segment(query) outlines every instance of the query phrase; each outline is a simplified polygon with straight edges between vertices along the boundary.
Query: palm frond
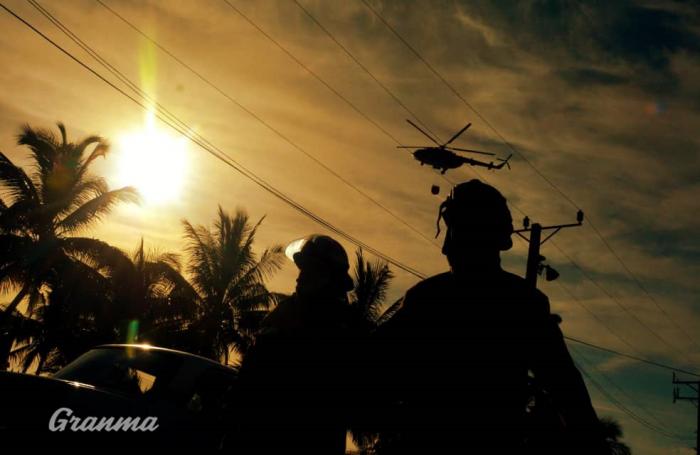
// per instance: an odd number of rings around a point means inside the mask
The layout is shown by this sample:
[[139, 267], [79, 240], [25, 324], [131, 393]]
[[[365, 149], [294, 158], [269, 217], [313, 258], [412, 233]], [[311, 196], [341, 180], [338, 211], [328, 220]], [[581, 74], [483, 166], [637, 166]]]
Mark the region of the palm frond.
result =
[[68, 237], [61, 240], [61, 248], [67, 255], [93, 267], [98, 270], [108, 270], [112, 272], [116, 270], [122, 270], [128, 268], [131, 263], [129, 256], [124, 251], [105, 242], [94, 238], [80, 237]]
[[186, 245], [185, 250], [189, 255], [188, 271], [196, 288], [204, 295], [211, 296], [214, 292], [216, 278], [215, 269], [215, 261], [212, 252], [214, 250], [213, 239], [210, 232], [205, 228], [201, 226], [195, 227], [186, 220], [182, 221], [185, 234]]
[[250, 228], [248, 224], [248, 216], [244, 210], [238, 208], [234, 217], [225, 212], [219, 205], [218, 212], [218, 217], [215, 222], [212, 234], [216, 240], [215, 248], [217, 272], [219, 279], [219, 287], [224, 289], [231, 280], [235, 280], [240, 273], [254, 260], [252, 250], [245, 246], [250, 236]]
[[26, 374], [27, 372], [35, 361], [39, 362], [42, 352], [41, 346], [38, 344], [32, 344], [30, 349], [22, 356], [21, 365], [21, 371]]
[[264, 250], [259, 260], [246, 268], [242, 271], [243, 275], [232, 281], [227, 289], [227, 293], [233, 293], [239, 288], [263, 282], [281, 269], [285, 261], [285, 259], [283, 247], [277, 245]]
[[31, 204], [35, 206], [39, 204], [39, 194], [37, 189], [32, 181], [23, 169], [13, 163], [7, 156], [0, 152], [0, 183], [5, 190], [5, 192], [11, 199], [11, 203], [23, 202]]
[[[3, 267], [0, 279], [0, 295], [10, 294], [22, 287], [27, 280], [25, 274], [13, 273], [14, 272], [21, 268], [16, 266], [14, 267]], [[5, 304], [0, 304], [0, 311], [4, 311], [5, 307], [9, 306], [9, 302]]]
[[81, 157], [87, 148], [88, 147], [93, 144], [97, 144], [87, 158], [81, 160], [78, 171], [78, 176], [81, 177], [85, 175], [89, 167], [95, 159], [106, 156], [110, 148], [110, 144], [103, 137], [92, 135], [85, 138], [74, 147]]
[[[20, 346], [15, 348], [11, 351], [8, 356], [8, 361], [12, 364], [18, 365], [22, 366], [26, 357], [30, 355], [36, 355], [32, 353], [36, 350], [36, 345], [30, 340], [24, 344]], [[33, 360], [33, 359], [29, 362], [30, 366]]]
[[0, 318], [4, 318], [5, 316], [13, 313], [19, 305], [27, 296], [31, 291], [35, 284], [32, 280], [28, 280], [22, 284], [22, 288], [18, 292], [10, 303], [6, 305]]
[[395, 302], [386, 310], [379, 317], [376, 321], [376, 325], [379, 326], [385, 323], [390, 320], [403, 305], [403, 296]]
[[74, 210], [90, 200], [103, 194], [109, 192], [109, 188], [105, 179], [101, 177], [91, 177], [78, 180], [70, 193], [66, 195], [66, 203], [64, 203], [65, 208], [69, 210]]
[[170, 263], [162, 261], [152, 262], [148, 261], [144, 267], [144, 272], [148, 277], [147, 281], [150, 288], [154, 289], [160, 295], [164, 297], [169, 297], [171, 293], [176, 291], [182, 294], [189, 294], [193, 300], [196, 298], [197, 294], [188, 281], [182, 276], [177, 268], [173, 267]]
[[368, 262], [365, 259], [361, 248], [356, 251], [355, 281], [352, 303], [365, 317], [370, 322], [375, 322], [380, 316], [380, 309], [383, 303], [393, 275], [387, 263], [382, 261]]
[[34, 129], [28, 125], [23, 125], [17, 141], [19, 145], [24, 145], [28, 146], [38, 170], [39, 182], [45, 182], [47, 177], [50, 175], [54, 168], [61, 144], [58, 143], [54, 134], [48, 130], [40, 129]]
[[57, 126], [61, 134], [61, 137], [62, 141], [61, 146], [64, 147], [68, 145], [67, 136], [65, 125], [61, 122], [57, 122]]
[[36, 237], [38, 233], [37, 225], [34, 221], [38, 212], [37, 207], [40, 207], [32, 201], [22, 200], [18, 200], [4, 210], [0, 214], [0, 232], [11, 233], [21, 233], [29, 237]]
[[30, 290], [28, 294], [27, 303], [27, 314], [32, 315], [34, 311], [41, 303], [45, 303], [45, 296], [42, 292], [41, 286], [33, 286]]
[[161, 252], [156, 248], [150, 248], [145, 255], [146, 263], [162, 263], [167, 265], [171, 268], [179, 273], [181, 269], [181, 258], [179, 254], [170, 252]]
[[268, 310], [276, 304], [275, 296], [269, 292], [266, 286], [262, 283], [255, 283], [248, 286], [239, 288], [238, 293], [226, 302], [234, 315], [248, 311]]
[[134, 265], [137, 270], [143, 270], [146, 260], [146, 254], [144, 250], [144, 240], [142, 236], [139, 243], [136, 249], [132, 254], [132, 261]]
[[125, 187], [117, 190], [110, 191], [92, 199], [82, 205], [59, 222], [57, 226], [58, 232], [62, 234], [75, 232], [102, 218], [119, 202], [132, 202], [137, 203], [140, 199], [138, 193], [135, 188], [129, 187]]

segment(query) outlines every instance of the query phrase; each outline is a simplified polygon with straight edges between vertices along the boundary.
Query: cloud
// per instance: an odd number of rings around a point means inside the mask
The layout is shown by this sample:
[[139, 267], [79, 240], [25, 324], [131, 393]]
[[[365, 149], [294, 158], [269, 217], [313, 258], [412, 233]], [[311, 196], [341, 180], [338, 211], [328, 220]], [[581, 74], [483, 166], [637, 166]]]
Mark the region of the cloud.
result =
[[629, 79], [625, 77], [608, 72], [589, 68], [572, 68], [557, 71], [557, 75], [568, 83], [576, 87], [592, 85], [619, 85], [627, 83]]
[[[505, 36], [510, 36], [512, 44], [544, 59], [562, 59], [569, 64], [573, 61], [586, 66], [607, 66], [637, 73], [637, 79], [643, 86], [665, 92], [675, 88], [679, 76], [672, 71], [671, 62], [672, 55], [685, 52], [697, 53], [700, 48], [700, 36], [697, 31], [698, 15], [693, 9], [675, 2], [658, 2], [652, 7], [632, 1], [607, 2], [592, 4], [569, 1], [556, 2], [537, 0], [512, 2], [467, 2], [470, 11]], [[597, 82], [605, 84], [610, 80], [606, 78]]]

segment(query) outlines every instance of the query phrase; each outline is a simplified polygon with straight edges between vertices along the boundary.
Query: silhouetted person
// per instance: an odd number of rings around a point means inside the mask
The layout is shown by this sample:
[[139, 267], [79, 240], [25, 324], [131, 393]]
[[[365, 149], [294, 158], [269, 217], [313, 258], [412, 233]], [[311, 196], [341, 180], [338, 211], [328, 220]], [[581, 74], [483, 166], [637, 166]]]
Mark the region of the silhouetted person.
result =
[[241, 367], [239, 392], [243, 400], [243, 419], [233, 448], [246, 453], [298, 453], [331, 455], [344, 453], [348, 416], [354, 385], [351, 364], [356, 343], [361, 327], [362, 319], [349, 304], [346, 293], [353, 288], [353, 282], [348, 273], [349, 265], [347, 254], [340, 244], [328, 236], [314, 235], [291, 244], [287, 249], [287, 255], [292, 257], [299, 270], [295, 294], [278, 305], [263, 321], [263, 328], [253, 348], [246, 356]]
[[[533, 439], [526, 424], [526, 406], [531, 395], [528, 386], [528, 370], [532, 371], [558, 411], [570, 446], [580, 447], [583, 453], [598, 453], [597, 418], [583, 381], [568, 352], [557, 323], [551, 316], [547, 296], [527, 285], [524, 279], [500, 269], [500, 252], [512, 248], [512, 220], [505, 198], [494, 188], [476, 179], [456, 186], [440, 208], [438, 222], [444, 219], [447, 229], [443, 250], [451, 270], [420, 282], [405, 294], [403, 305], [393, 318], [379, 328], [376, 334], [378, 357], [375, 367], [380, 406], [375, 407], [374, 423], [380, 425], [386, 453], [525, 453], [525, 439]], [[575, 453], [568, 449], [558, 453]]]

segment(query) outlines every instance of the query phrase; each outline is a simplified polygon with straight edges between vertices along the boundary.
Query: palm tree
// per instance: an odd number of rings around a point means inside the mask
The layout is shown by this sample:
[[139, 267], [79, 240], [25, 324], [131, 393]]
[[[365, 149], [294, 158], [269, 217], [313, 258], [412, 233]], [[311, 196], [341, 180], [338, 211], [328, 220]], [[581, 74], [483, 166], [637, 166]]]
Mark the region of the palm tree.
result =
[[263, 282], [282, 266], [284, 258], [282, 247], [278, 245], [265, 249], [259, 257], [253, 250], [255, 235], [264, 218], [252, 226], [245, 211], [239, 208], [233, 217], [220, 207], [213, 229], [203, 226], [195, 226], [183, 219], [187, 249], [190, 257], [188, 270], [191, 281], [199, 296], [200, 304], [199, 313], [196, 320], [189, 329], [192, 339], [193, 349], [196, 353], [228, 363], [231, 349], [243, 356], [251, 345], [262, 319], [276, 302], [275, 294], [269, 291]]
[[383, 314], [383, 306], [390, 283], [394, 276], [387, 263], [382, 261], [368, 262], [364, 257], [363, 250], [360, 248], [356, 250], [356, 262], [354, 272], [354, 288], [351, 293], [350, 304], [360, 312], [367, 323], [372, 327], [376, 327]]
[[41, 301], [29, 317], [14, 311], [13, 332], [17, 346], [11, 353], [11, 359], [25, 371], [37, 362], [37, 373], [54, 371], [95, 345], [111, 342], [152, 342], [161, 346], [177, 348], [188, 348], [180, 340], [181, 327], [196, 317], [197, 294], [180, 272], [178, 255], [146, 252], [142, 241], [131, 257], [116, 248], [102, 257], [103, 263], [94, 263], [91, 267], [74, 264], [61, 272], [61, 280], [42, 296]]
[[[139, 199], [135, 189], [128, 187], [110, 191], [105, 180], [90, 174], [89, 167], [97, 158], [105, 156], [109, 149], [108, 143], [100, 136], [90, 136], [77, 143], [68, 142], [64, 125], [59, 122], [60, 140], [49, 131], [24, 126], [18, 138], [18, 144], [28, 146], [35, 168], [30, 176], [0, 151], [0, 187], [4, 190], [0, 204], [0, 292], [19, 291], [0, 313], [0, 335], [7, 340], [13, 338], [8, 323], [21, 302], [26, 301], [28, 315], [39, 305], [48, 289], [58, 286], [66, 267], [102, 261], [102, 256], [114, 252], [112, 247], [95, 239], [72, 236], [107, 214], [116, 203]], [[7, 351], [0, 354], [0, 365], [7, 358]], [[92, 152], [86, 153], [93, 144]]]
[[10, 359], [25, 371], [35, 364], [36, 373], [53, 372], [87, 350], [97, 344], [114, 341], [114, 328], [99, 323], [104, 315], [109, 313], [113, 300], [109, 292], [111, 280], [99, 270], [78, 261], [67, 258], [60, 263], [55, 264], [56, 276], [50, 278], [50, 285], [40, 293], [40, 298], [31, 311], [24, 314], [16, 309], [12, 315], [11, 330], [13, 340], [17, 346], [10, 352]]
[[143, 239], [132, 256], [125, 261], [121, 260], [119, 265], [112, 272], [112, 280], [115, 303], [113, 307], [117, 312], [106, 319], [110, 324], [121, 328], [118, 334], [119, 339], [126, 342], [147, 341], [161, 346], [186, 349], [187, 347], [181, 339], [182, 329], [197, 317], [198, 294], [189, 282], [182, 276], [179, 256], [172, 253], [145, 252]]
[[610, 455], [631, 455], [631, 448], [619, 440], [623, 438], [623, 431], [619, 422], [610, 417], [602, 417], [600, 421], [603, 437], [605, 438], [605, 442], [610, 451]]
[[[399, 305], [400, 301], [385, 311], [384, 307], [387, 291], [394, 276], [387, 263], [379, 260], [370, 262], [365, 259], [362, 249], [357, 249], [356, 254], [356, 261], [354, 269], [354, 288], [351, 292], [350, 301], [351, 305], [362, 314], [368, 334], [393, 314]], [[380, 453], [387, 435], [380, 435], [373, 429], [369, 429], [353, 424], [351, 430], [353, 441], [358, 448], [361, 454], [371, 454]], [[373, 353], [363, 353], [371, 356]], [[390, 315], [386, 316], [388, 311]]]

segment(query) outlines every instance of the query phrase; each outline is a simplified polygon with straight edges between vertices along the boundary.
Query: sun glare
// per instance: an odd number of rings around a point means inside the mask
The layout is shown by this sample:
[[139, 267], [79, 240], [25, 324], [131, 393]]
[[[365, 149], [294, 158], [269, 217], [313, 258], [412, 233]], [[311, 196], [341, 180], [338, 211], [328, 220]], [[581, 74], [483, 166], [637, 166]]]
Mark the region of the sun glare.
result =
[[180, 196], [186, 176], [186, 138], [182, 137], [178, 138], [156, 127], [153, 121], [148, 121], [143, 130], [130, 132], [120, 137], [118, 141], [118, 162], [117, 179], [120, 186], [132, 186], [136, 188], [146, 202], [160, 204], [176, 200]]

